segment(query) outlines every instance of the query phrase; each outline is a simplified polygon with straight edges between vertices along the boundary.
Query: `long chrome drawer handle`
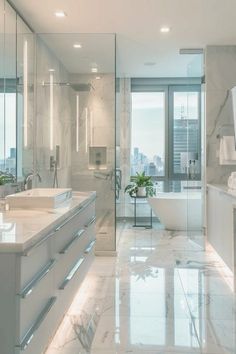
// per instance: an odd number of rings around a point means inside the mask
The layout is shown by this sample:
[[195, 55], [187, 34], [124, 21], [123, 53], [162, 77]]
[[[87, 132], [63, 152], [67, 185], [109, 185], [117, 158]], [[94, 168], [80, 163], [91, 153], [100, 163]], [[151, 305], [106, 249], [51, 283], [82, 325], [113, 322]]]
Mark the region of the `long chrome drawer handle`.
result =
[[27, 256], [34, 250], [50, 238], [54, 235], [55, 235], [56, 231], [55, 230], [51, 232], [45, 236], [37, 242], [34, 245], [30, 246], [23, 251], [23, 256]]
[[72, 219], [78, 215], [85, 209], [93, 202], [94, 202], [95, 198], [92, 199], [87, 202], [87, 203], [80, 207], [79, 207], [78, 211], [69, 218], [62, 223], [62, 224], [58, 226], [55, 230], [58, 231], [63, 227], [69, 223]]
[[75, 241], [76, 241], [82, 236], [85, 231], [86, 230], [82, 229], [78, 231], [75, 235], [66, 245], [59, 253], [60, 254], [65, 254], [67, 251], [68, 253], [68, 251]]
[[32, 340], [35, 334], [35, 333], [42, 323], [47, 315], [54, 304], [57, 298], [52, 296], [40, 314], [37, 318], [34, 324], [32, 325], [23, 338], [20, 344], [16, 346], [20, 348], [20, 350], [25, 350], [28, 346]]
[[33, 279], [27, 284], [19, 294], [21, 298], [25, 298], [29, 296], [37, 285], [47, 274], [52, 268], [56, 262], [55, 258], [54, 260], [53, 258], [39, 273], [35, 275]]
[[88, 254], [92, 249], [95, 244], [96, 241], [94, 241], [96, 240], [92, 241], [84, 251], [85, 254]]
[[96, 216], [93, 216], [91, 220], [85, 225], [83, 226], [87, 228], [91, 225], [96, 221]]
[[79, 259], [70, 271], [59, 288], [61, 290], [65, 289], [65, 288], [69, 282], [74, 276], [80, 267], [84, 260], [83, 256], [82, 258], [79, 258]]

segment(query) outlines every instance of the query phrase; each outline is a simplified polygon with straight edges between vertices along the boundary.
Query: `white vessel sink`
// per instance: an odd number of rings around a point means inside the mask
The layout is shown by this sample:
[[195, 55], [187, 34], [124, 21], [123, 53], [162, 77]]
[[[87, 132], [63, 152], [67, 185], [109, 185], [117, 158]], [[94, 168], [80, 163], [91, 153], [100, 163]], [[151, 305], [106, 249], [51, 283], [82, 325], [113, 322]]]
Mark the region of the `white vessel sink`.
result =
[[37, 188], [6, 196], [6, 198], [10, 208], [57, 208], [59, 205], [72, 197], [72, 188]]

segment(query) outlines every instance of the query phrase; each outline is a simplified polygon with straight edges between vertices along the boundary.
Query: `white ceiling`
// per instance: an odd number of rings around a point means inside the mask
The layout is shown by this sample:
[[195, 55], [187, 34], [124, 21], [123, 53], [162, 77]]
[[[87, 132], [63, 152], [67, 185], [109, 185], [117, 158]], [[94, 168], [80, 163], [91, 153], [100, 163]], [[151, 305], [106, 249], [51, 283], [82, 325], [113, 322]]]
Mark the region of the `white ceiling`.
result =
[[[135, 77], [155, 76], [160, 77], [197, 76], [201, 75], [201, 56], [182, 56], [178, 54], [180, 48], [203, 48], [207, 45], [223, 45], [236, 44], [236, 23], [235, 19], [236, 9], [236, 0], [230, 0], [108, 0], [11, 0], [14, 4], [37, 32], [46, 33], [117, 33], [117, 67], [119, 75]], [[59, 19], [54, 16], [55, 10], [65, 10], [67, 18]], [[169, 34], [161, 34], [159, 30], [162, 25], [167, 25], [172, 28]], [[144, 62], [156, 62], [155, 66], [145, 66]], [[84, 46], [82, 50], [87, 51]]]

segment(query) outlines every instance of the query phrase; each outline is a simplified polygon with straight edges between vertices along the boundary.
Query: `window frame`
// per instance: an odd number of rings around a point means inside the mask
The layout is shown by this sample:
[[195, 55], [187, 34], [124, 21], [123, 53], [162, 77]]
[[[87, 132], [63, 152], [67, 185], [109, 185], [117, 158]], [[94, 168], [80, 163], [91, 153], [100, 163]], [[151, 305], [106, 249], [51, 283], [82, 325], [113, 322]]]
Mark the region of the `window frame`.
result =
[[200, 171], [196, 176], [195, 180], [201, 180], [201, 85], [169, 85], [169, 115], [168, 120], [169, 118], [169, 124], [168, 128], [169, 132], [168, 136], [169, 140], [169, 163], [168, 168], [169, 176], [169, 180], [180, 180], [184, 181], [189, 180], [188, 174], [180, 173], [174, 173], [174, 158], [173, 149], [174, 139], [173, 134], [174, 136], [174, 92], [198, 92], [198, 124], [199, 128], [198, 147], [198, 151]]
[[[164, 112], [165, 126], [164, 124], [165, 130], [164, 134], [165, 138], [165, 156], [164, 163], [165, 161], [164, 175], [162, 176], [152, 176], [153, 181], [160, 181], [167, 180], [168, 176], [168, 151], [169, 147], [168, 142], [168, 87], [165, 85], [159, 85], [154, 88], [144, 88], [146, 89], [136, 91], [136, 90], [131, 92], [131, 130], [132, 128], [132, 101], [133, 103], [132, 94], [135, 93], [149, 93], [147, 92], [153, 93], [157, 93], [159, 92], [164, 93]], [[130, 165], [130, 169], [131, 171], [131, 167]], [[133, 177], [135, 176], [130, 176]]]
[[[200, 172], [196, 176], [195, 180], [197, 181], [201, 180], [201, 137], [201, 86], [200, 81], [193, 80], [194, 83], [188, 83], [182, 82], [176, 83], [178, 82], [172, 84], [169, 82], [165, 84], [157, 84], [149, 86], [145, 79], [145, 84], [132, 87], [131, 94], [131, 130], [132, 128], [132, 94], [135, 93], [159, 92], [163, 92], [165, 97], [165, 103], [164, 107], [165, 111], [164, 115], [165, 117], [165, 163], [164, 176], [152, 176], [153, 181], [162, 181], [164, 184], [164, 190], [168, 190], [169, 181], [185, 181], [189, 180], [188, 174], [174, 173], [173, 168], [174, 164], [173, 147], [173, 132], [174, 118], [173, 114], [174, 110], [174, 92], [198, 92], [198, 108], [199, 136], [199, 147], [198, 152], [199, 156]], [[130, 172], [131, 170], [131, 164], [130, 166]]]

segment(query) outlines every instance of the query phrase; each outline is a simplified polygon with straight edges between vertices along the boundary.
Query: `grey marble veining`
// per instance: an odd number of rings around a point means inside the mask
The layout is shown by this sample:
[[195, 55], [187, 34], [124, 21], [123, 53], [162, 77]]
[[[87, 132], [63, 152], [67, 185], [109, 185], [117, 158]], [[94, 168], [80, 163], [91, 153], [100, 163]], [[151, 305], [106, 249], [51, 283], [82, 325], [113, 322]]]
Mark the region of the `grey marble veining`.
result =
[[[58, 172], [58, 181], [60, 187], [71, 187], [71, 98], [72, 89], [68, 86], [59, 85], [61, 83], [68, 82], [69, 75], [64, 66], [50, 49], [43, 39], [37, 36], [37, 69], [36, 114], [36, 166], [42, 178], [43, 185], [46, 187], [53, 187], [53, 171], [50, 170], [50, 156], [55, 156], [55, 148], [58, 144], [60, 148], [60, 158]], [[53, 76], [53, 151], [50, 151], [50, 88], [49, 84], [50, 80], [50, 72]], [[52, 72], [48, 71], [51, 69], [55, 70]]]
[[[74, 92], [72, 99], [72, 137], [71, 141], [72, 161], [72, 188], [75, 190], [96, 190], [98, 197], [96, 201], [96, 232], [97, 236], [96, 251], [115, 251], [115, 206], [114, 202], [115, 194], [114, 186], [115, 180], [115, 85], [115, 78], [113, 73], [100, 75], [100, 80], [96, 80], [95, 75], [78, 75], [74, 74], [69, 77], [72, 84], [82, 84], [87, 83], [91, 84], [91, 89], [84, 92]], [[90, 147], [102, 147], [106, 148], [106, 165], [103, 169], [99, 169], [98, 166], [90, 165], [89, 153]], [[79, 151], [76, 151], [76, 131], [75, 96], [79, 95]]]
[[[96, 258], [74, 301], [48, 349], [46, 354], [122, 354], [126, 353], [143, 354], [171, 353], [186, 354], [231, 354], [235, 353], [235, 332], [236, 314], [235, 297], [227, 283], [227, 277], [223, 276], [224, 266], [212, 250], [202, 251], [185, 235], [177, 234], [172, 238], [168, 232], [157, 230], [136, 230], [123, 225], [118, 246], [119, 252], [117, 258]], [[180, 261], [177, 265], [176, 260]]]
[[232, 105], [230, 93], [231, 88], [236, 85], [236, 72], [235, 68], [236, 62], [236, 46], [207, 46], [205, 57], [205, 67], [206, 85], [205, 89], [206, 101], [206, 177], [207, 183], [226, 183], [231, 172], [235, 170], [235, 166], [225, 165], [223, 166], [219, 165], [219, 153], [220, 137], [224, 135], [234, 135], [234, 131]]

